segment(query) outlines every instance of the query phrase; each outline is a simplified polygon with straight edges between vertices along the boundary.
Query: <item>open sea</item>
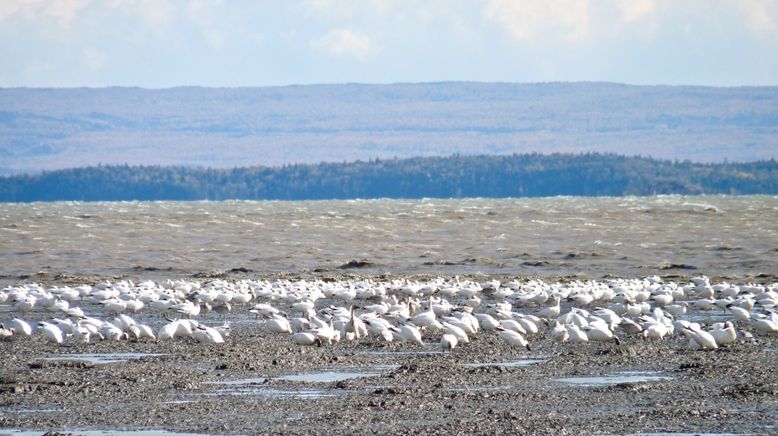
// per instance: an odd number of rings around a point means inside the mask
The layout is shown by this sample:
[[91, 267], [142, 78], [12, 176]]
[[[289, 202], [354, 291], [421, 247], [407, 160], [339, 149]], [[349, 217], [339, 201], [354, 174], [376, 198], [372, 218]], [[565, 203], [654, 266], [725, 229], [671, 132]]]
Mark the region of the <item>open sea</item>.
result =
[[660, 196], [613, 198], [558, 197], [533, 199], [391, 200], [268, 202], [236, 201], [212, 202], [141, 202], [0, 204], [0, 282], [13, 283], [41, 274], [50, 277], [58, 274], [171, 278], [214, 272], [301, 273], [326, 272], [437, 274], [509, 274], [544, 277], [578, 275], [597, 279], [608, 276], [631, 277], [670, 273], [745, 278], [778, 274], [778, 196]]

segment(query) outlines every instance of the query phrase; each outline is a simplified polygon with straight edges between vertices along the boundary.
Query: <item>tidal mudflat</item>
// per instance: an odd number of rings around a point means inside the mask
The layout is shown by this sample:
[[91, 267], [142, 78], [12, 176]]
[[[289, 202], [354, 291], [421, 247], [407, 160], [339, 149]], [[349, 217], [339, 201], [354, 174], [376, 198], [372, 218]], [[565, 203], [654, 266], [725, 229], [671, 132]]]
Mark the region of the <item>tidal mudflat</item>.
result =
[[[134, 283], [128, 281], [24, 286], [28, 293], [71, 295], [68, 310], [79, 306], [87, 317], [110, 323], [123, 331], [121, 336], [97, 335], [86, 341], [64, 333], [62, 345], [51, 339], [37, 322], [70, 319], [77, 325], [85, 318], [70, 317], [40, 296], [31, 311], [19, 312], [21, 286], [8, 286], [0, 315], [7, 328], [9, 319], [22, 318], [37, 326], [29, 337], [15, 334], [0, 343], [0, 426], [5, 432], [164, 431], [174, 433], [433, 434], [470, 433], [490, 434], [693, 433], [775, 434], [778, 411], [778, 335], [759, 324], [774, 315], [775, 283], [720, 282], [703, 277], [545, 281], [485, 276], [428, 278], [344, 275], [323, 280], [253, 279], [232, 281], [198, 280]], [[447, 334], [458, 335], [457, 320], [469, 319], [463, 314], [488, 315], [500, 324], [491, 328], [482, 316], [477, 330], [451, 349], [441, 347], [440, 338]], [[394, 327], [424, 322], [430, 311], [442, 326], [421, 328], [422, 345], [395, 332], [390, 339], [375, 320], [382, 319]], [[186, 331], [160, 340], [165, 325], [185, 323], [216, 329], [229, 325], [220, 344]], [[730, 322], [737, 335], [731, 342], [717, 332], [715, 349], [706, 349], [704, 338], [695, 340], [695, 322], [704, 333], [727, 328]], [[290, 332], [280, 331], [278, 317], [288, 320], [294, 331], [311, 332], [319, 340], [311, 345], [299, 345]], [[522, 326], [529, 348], [506, 341], [499, 328]], [[122, 315], [151, 328], [156, 339], [134, 336]], [[149, 301], [134, 313], [109, 301], [130, 301], [130, 296]], [[589, 334], [586, 342], [560, 338], [560, 326]], [[601, 318], [619, 341], [599, 337]], [[177, 299], [165, 305], [149, 296], [148, 290]], [[658, 322], [673, 330], [655, 338]], [[201, 312], [184, 314], [188, 304], [197, 305]], [[335, 339], [316, 319], [323, 321], [340, 337]], [[741, 306], [748, 307], [749, 319], [739, 319]], [[235, 297], [242, 292], [250, 296], [247, 302]], [[231, 310], [213, 310], [228, 302]], [[70, 294], [67, 289], [81, 289], [82, 295]]]

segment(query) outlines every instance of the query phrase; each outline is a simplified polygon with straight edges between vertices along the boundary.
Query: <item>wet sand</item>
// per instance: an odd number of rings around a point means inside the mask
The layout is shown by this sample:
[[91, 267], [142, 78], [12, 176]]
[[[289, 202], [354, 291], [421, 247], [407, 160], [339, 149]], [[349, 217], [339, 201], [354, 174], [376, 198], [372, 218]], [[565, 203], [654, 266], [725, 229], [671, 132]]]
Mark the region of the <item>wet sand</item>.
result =
[[[0, 342], [0, 428], [66, 432], [78, 430], [157, 430], [218, 434], [288, 433], [293, 434], [548, 434], [701, 433], [777, 434], [778, 422], [778, 336], [761, 336], [713, 351], [691, 351], [681, 335], [657, 343], [623, 335], [621, 346], [612, 343], [560, 344], [552, 341], [545, 331], [531, 338], [532, 351], [509, 347], [494, 334], [485, 332], [451, 352], [441, 353], [435, 344], [379, 343], [373, 338], [318, 347], [296, 347], [288, 337], [269, 333], [247, 314], [247, 306], [236, 306], [226, 319], [210, 313], [202, 322], [215, 324], [230, 320], [234, 329], [224, 345], [201, 345], [188, 338], [162, 342], [104, 342], [63, 346], [49, 344], [40, 335]], [[150, 355], [109, 363], [89, 360], [58, 360], [85, 354], [143, 353]]]

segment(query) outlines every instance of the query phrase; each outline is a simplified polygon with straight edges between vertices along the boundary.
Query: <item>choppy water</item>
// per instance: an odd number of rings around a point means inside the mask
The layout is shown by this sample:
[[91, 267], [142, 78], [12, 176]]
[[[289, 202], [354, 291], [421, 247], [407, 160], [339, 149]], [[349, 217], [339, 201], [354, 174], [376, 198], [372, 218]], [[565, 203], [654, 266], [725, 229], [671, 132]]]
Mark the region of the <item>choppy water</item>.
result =
[[127, 275], [144, 278], [180, 276], [244, 267], [258, 273], [329, 271], [353, 259], [366, 259], [374, 265], [357, 270], [366, 273], [503, 273], [547, 276], [577, 274], [598, 278], [606, 274], [629, 277], [672, 271], [688, 274], [732, 275], [739, 277], [778, 273], [778, 197], [755, 196], [671, 197], [587, 198], [325, 201], [297, 202], [169, 202], [0, 204], [0, 280], [7, 282], [38, 272], [78, 274]]

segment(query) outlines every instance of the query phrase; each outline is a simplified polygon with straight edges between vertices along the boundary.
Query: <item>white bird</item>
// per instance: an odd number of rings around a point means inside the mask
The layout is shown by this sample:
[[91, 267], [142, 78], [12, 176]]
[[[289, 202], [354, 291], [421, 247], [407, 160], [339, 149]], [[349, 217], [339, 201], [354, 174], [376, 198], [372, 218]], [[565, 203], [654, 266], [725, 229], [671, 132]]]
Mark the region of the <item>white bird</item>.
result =
[[565, 342], [569, 340], [570, 336], [568, 331], [563, 324], [555, 323], [550, 333], [553, 339], [557, 342]]
[[518, 321], [511, 319], [505, 319], [499, 321], [500, 327], [505, 329], [514, 331], [521, 334], [527, 334], [527, 332], [522, 325]]
[[109, 322], [105, 322], [99, 330], [100, 333], [104, 338], [109, 339], [114, 341], [118, 341], [129, 336], [122, 330]]
[[398, 328], [393, 327], [394, 331], [403, 341], [416, 343], [423, 346], [424, 345], [421, 334], [418, 328], [410, 324], [405, 324]]
[[119, 314], [125, 311], [127, 307], [126, 302], [116, 299], [118, 300], [107, 300], [102, 302], [104, 308], [107, 313], [112, 314]]
[[626, 333], [631, 335], [638, 334], [644, 331], [643, 326], [632, 320], [628, 318], [622, 318], [620, 323], [618, 324], [618, 328]]
[[567, 330], [569, 334], [569, 340], [574, 343], [579, 343], [588, 342], [588, 337], [586, 332], [582, 331], [576, 324], [571, 324], [566, 326]]
[[293, 339], [296, 344], [301, 345], [309, 346], [315, 344], [320, 347], [322, 346], [322, 341], [315, 334], [308, 332], [299, 332], [292, 335]]
[[702, 349], [710, 349], [714, 350], [718, 348], [715, 338], [709, 333], [703, 330], [696, 324], [692, 324], [689, 326], [684, 328], [684, 330], [689, 337]]
[[531, 319], [529, 315], [520, 314], [517, 319], [520, 325], [521, 325], [528, 335], [536, 334], [540, 331], [537, 323]]
[[515, 331], [509, 330], [502, 327], [498, 327], [494, 330], [496, 330], [500, 338], [511, 346], [522, 347], [526, 348], [528, 351], [532, 351], [529, 342], [519, 333]]
[[274, 307], [269, 304], [259, 303], [252, 307], [249, 312], [254, 314], [258, 316], [269, 316], [282, 313], [281, 311]]
[[141, 339], [146, 338], [153, 340], [157, 340], [152, 330], [149, 326], [141, 324], [133, 324], [127, 327], [127, 331], [131, 333], [136, 341]]
[[50, 323], [56, 326], [61, 330], [64, 335], [71, 335], [76, 327], [76, 325], [69, 319], [53, 319]]
[[716, 307], [715, 302], [712, 298], [704, 298], [702, 299], [693, 301], [692, 304], [695, 309], [702, 310], [712, 310]]
[[213, 327], [215, 330], [221, 334], [223, 338], [227, 338], [230, 334], [232, 330], [229, 322], [226, 322], [220, 326]]
[[356, 339], [367, 336], [368, 332], [367, 327], [363, 321], [359, 317], [355, 316], [353, 305], [350, 310], [350, 317], [348, 322], [346, 326], [346, 333], [350, 333], [354, 334]]
[[199, 315], [201, 310], [201, 306], [199, 304], [195, 304], [187, 300], [186, 302], [178, 304], [171, 305], [168, 310], [175, 312], [188, 318], [195, 317]]
[[20, 334], [26, 336], [32, 336], [32, 327], [27, 322], [19, 318], [15, 318], [8, 323], [8, 327], [14, 329], [15, 334]]
[[459, 328], [463, 331], [468, 335], [476, 335], [476, 330], [470, 322], [451, 316], [445, 316], [440, 319], [451, 325], [453, 325]]
[[661, 323], [654, 322], [644, 324], [643, 337], [646, 339], [662, 339], [668, 334], [668, 330], [666, 326]]
[[292, 328], [289, 321], [284, 317], [280, 315], [274, 314], [271, 318], [264, 322], [264, 326], [270, 331], [276, 333], [293, 333]]
[[452, 336], [456, 337], [458, 342], [468, 343], [470, 342], [466, 332], [459, 327], [450, 323], [444, 321], [442, 323], [445, 333]]
[[45, 337], [47, 341], [52, 342], [59, 344], [62, 344], [63, 340], [63, 334], [61, 330], [56, 326], [52, 324], [45, 322], [40, 322], [38, 326], [41, 331]]
[[220, 333], [216, 330], [210, 327], [206, 326], [202, 324], [198, 324], [197, 327], [192, 330], [192, 337], [200, 343], [220, 344], [225, 342]]
[[488, 314], [482, 313], [473, 315], [478, 319], [480, 326], [484, 330], [494, 330], [501, 325], [495, 318]]
[[586, 332], [588, 340], [593, 341], [605, 342], [614, 341], [618, 345], [620, 345], [620, 340], [610, 329], [603, 320], [602, 322], [591, 323], [587, 326], [582, 329]]
[[452, 351], [456, 346], [458, 342], [457, 337], [451, 334], [443, 334], [440, 340], [440, 347], [445, 350]]
[[77, 318], [83, 318], [85, 315], [83, 311], [80, 307], [69, 307], [65, 312], [66, 315], [70, 317]]
[[79, 325], [73, 332], [73, 338], [75, 342], [89, 343], [92, 335], [92, 332], [88, 328]]
[[750, 311], [741, 307], [733, 305], [734, 304], [730, 304], [726, 306], [731, 312], [736, 321], [748, 321], [750, 318]]
[[14, 310], [24, 313], [31, 312], [34, 308], [37, 302], [36, 298], [32, 296], [28, 296], [14, 305]]
[[4, 340], [9, 338], [13, 336], [14, 332], [14, 329], [10, 328], [5, 328], [5, 326], [4, 325], [0, 323], [0, 340]]
[[604, 320], [610, 326], [617, 326], [622, 322], [622, 318], [612, 310], [605, 308], [598, 308], [592, 312], [592, 315], [596, 316]]
[[432, 299], [430, 299], [429, 306], [428, 310], [422, 312], [418, 312], [411, 317], [409, 321], [416, 326], [420, 327], [433, 328], [439, 329], [442, 328], [439, 322], [437, 321], [435, 313], [432, 306]]
[[751, 320], [750, 325], [756, 330], [760, 333], [767, 334], [778, 334], [778, 323], [769, 318], [756, 318]]
[[553, 305], [545, 307], [536, 312], [536, 316], [540, 318], [545, 318], [547, 319], [556, 318], [560, 316], [561, 309], [560, 304], [560, 300], [559, 296], [553, 296]]
[[717, 323], [713, 325], [713, 328], [710, 332], [713, 337], [718, 345], [726, 345], [731, 344], [736, 342], [737, 338], [737, 332], [732, 322], [728, 321], [722, 323]]
[[170, 322], [162, 327], [159, 331], [157, 337], [157, 341], [161, 341], [175, 338], [179, 329], [180, 320], [176, 320]]
[[323, 342], [327, 342], [328, 344], [332, 344], [340, 341], [341, 337], [341, 331], [335, 330], [331, 324], [326, 325], [321, 327], [316, 328], [314, 331], [317, 337]]
[[676, 318], [680, 317], [686, 313], [687, 311], [688, 304], [684, 302], [685, 303], [679, 304], [668, 305], [664, 306], [664, 310], [671, 315]]
[[386, 335], [385, 331], [389, 329], [392, 325], [386, 320], [379, 318], [371, 313], [367, 313], [362, 319], [365, 324], [367, 331], [371, 334], [377, 336], [382, 337]]
[[670, 305], [673, 303], [674, 299], [672, 295], [668, 293], [658, 293], [660, 294], [655, 294], [651, 296], [651, 300], [655, 301], [659, 306], [665, 306]]

